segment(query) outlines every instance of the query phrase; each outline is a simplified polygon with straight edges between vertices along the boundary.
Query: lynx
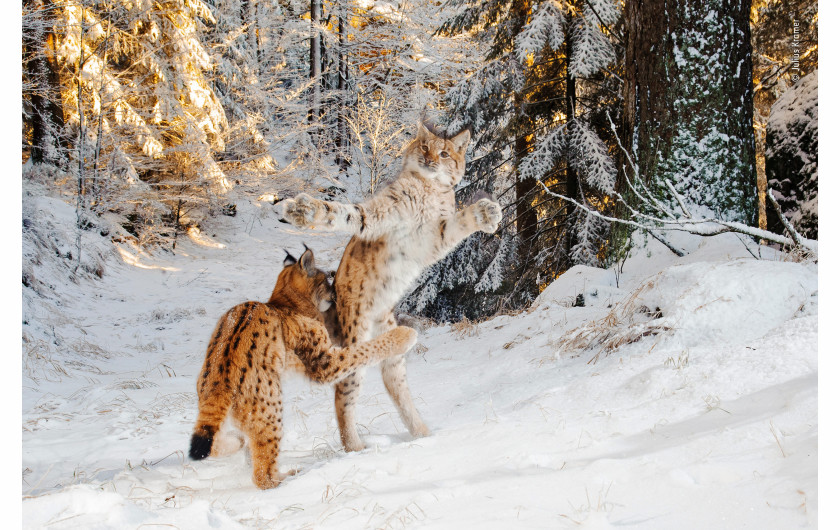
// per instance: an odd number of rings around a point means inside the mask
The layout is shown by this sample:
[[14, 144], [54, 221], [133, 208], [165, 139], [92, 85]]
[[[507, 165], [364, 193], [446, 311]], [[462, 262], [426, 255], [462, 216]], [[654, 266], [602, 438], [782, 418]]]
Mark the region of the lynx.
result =
[[[424, 269], [441, 259], [463, 240], [476, 231], [495, 233], [502, 216], [500, 205], [484, 198], [457, 212], [454, 189], [464, 175], [466, 149], [471, 136], [468, 130], [449, 138], [431, 131], [421, 123], [416, 137], [405, 148], [401, 171], [395, 180], [369, 200], [353, 205], [322, 201], [303, 194], [282, 203], [283, 217], [294, 225], [355, 233], [345, 250], [335, 276], [336, 304], [340, 335], [344, 345], [360, 343], [396, 327], [393, 307]], [[401, 356], [387, 359], [381, 365], [383, 381], [405, 424], [412, 436], [424, 436], [429, 432], [414, 405], [406, 383], [405, 358]], [[364, 448], [355, 426], [355, 406], [363, 374], [359, 370], [336, 384], [335, 398], [336, 410], [342, 443], [347, 451], [356, 451]]]
[[282, 405], [281, 376], [292, 371], [305, 373], [313, 382], [328, 383], [342, 379], [362, 366], [407, 352], [416, 343], [416, 331], [406, 327], [397, 327], [373, 340], [341, 348], [332, 345], [322, 314], [331, 304], [333, 293], [326, 274], [315, 267], [312, 250], [307, 250], [298, 261], [288, 255], [268, 303], [250, 301], [237, 305], [225, 313], [216, 325], [197, 384], [199, 411], [188, 455], [195, 460], [232, 453], [242, 447], [244, 440], [230, 433], [216, 433], [228, 415], [248, 438], [253, 464], [253, 483], [262, 490], [275, 487], [288, 475], [277, 472], [276, 465], [282, 431]]

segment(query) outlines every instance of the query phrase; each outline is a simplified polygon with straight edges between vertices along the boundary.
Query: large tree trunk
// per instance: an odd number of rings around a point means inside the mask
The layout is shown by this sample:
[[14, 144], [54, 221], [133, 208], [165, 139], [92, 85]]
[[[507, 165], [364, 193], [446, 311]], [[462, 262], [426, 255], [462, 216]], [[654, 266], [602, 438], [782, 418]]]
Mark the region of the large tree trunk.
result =
[[677, 204], [668, 192], [665, 182], [669, 180], [697, 213], [702, 213], [704, 206], [720, 218], [754, 224], [757, 219], [755, 144], [753, 129], [750, 24], [750, 0], [627, 0], [625, 7], [628, 40], [626, 63], [622, 141], [638, 163], [640, 175], [658, 198], [676, 208]]

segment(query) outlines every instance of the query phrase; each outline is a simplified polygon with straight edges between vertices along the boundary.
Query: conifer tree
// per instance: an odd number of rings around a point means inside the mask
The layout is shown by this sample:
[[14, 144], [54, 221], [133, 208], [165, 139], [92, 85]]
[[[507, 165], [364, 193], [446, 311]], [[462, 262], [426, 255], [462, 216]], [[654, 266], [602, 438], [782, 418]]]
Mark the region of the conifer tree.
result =
[[502, 307], [519, 308], [531, 301], [541, 287], [574, 264], [598, 265], [604, 262], [607, 224], [577, 212], [574, 206], [545, 193], [544, 186], [574, 198], [595, 209], [606, 209], [605, 197], [614, 187], [616, 172], [613, 156], [604, 140], [610, 138], [605, 111], [616, 102], [620, 79], [611, 70], [616, 62], [618, 3], [609, 0], [563, 1], [562, 0], [463, 2], [461, 11], [444, 24], [439, 33], [447, 35], [471, 33], [489, 48], [483, 65], [449, 92], [450, 134], [468, 126], [474, 130], [475, 152], [461, 197], [466, 200], [480, 189], [494, 196], [503, 203], [505, 216], [499, 233], [493, 236], [475, 236], [429, 272], [402, 309], [418, 311], [436, 318], [459, 318], [459, 314], [444, 313], [441, 308], [454, 307], [470, 317], [485, 315]]
[[[190, 189], [189, 200], [181, 209], [181, 220], [189, 219], [189, 208], [207, 203], [232, 187], [213, 155], [224, 147], [221, 134], [228, 123], [221, 105], [205, 74], [213, 66], [198, 31], [201, 21], [214, 21], [208, 6], [202, 0], [139, 0], [131, 3], [112, 0], [51, 0], [40, 7], [41, 20], [49, 11], [51, 26], [46, 29], [55, 40], [53, 51], [63, 119], [61, 135], [70, 146], [64, 156], [72, 158], [81, 203], [98, 211], [112, 210], [132, 218], [130, 230], [139, 236], [144, 227], [159, 226], [162, 218], [172, 219], [176, 204], [183, 202], [185, 186]], [[46, 78], [36, 78], [32, 96], [53, 88], [52, 71]], [[156, 237], [153, 231], [143, 237]]]
[[208, 0], [216, 22], [207, 24], [204, 31], [206, 44], [212, 56], [213, 68], [209, 76], [225, 112], [229, 126], [224, 132], [225, 150], [217, 154], [217, 158], [228, 176], [246, 184], [260, 185], [264, 176], [278, 171], [278, 162], [274, 157], [279, 139], [284, 135], [285, 109], [282, 105], [285, 82], [288, 39], [286, 35], [294, 23], [293, 5], [277, 0], [265, 0], [258, 2], [247, 0]]

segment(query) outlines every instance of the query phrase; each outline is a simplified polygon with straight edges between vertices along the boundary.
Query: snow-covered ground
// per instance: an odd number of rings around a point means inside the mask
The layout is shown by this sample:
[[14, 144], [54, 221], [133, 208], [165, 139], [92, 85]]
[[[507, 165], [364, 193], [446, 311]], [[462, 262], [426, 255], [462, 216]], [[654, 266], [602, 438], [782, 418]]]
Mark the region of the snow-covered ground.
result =
[[[220, 217], [195, 240], [181, 239], [174, 253], [141, 254], [127, 245], [116, 249], [94, 230], [85, 234], [84, 277], [74, 284], [66, 255], [74, 253], [73, 209], [55, 198], [24, 199], [24, 271], [33, 287], [23, 289], [23, 528], [501, 528], [644, 528], [648, 529], [809, 528], [817, 527], [817, 265], [793, 262], [765, 247], [757, 260], [735, 235], [679, 240], [691, 253], [680, 260], [653, 242], [626, 261], [621, 272], [576, 267], [552, 283], [530, 310], [481, 322], [427, 327], [408, 361], [409, 385], [432, 434], [419, 440], [409, 437], [386, 393], [376, 368], [370, 368], [359, 407], [360, 430], [369, 448], [353, 455], [342, 452], [336, 427], [331, 389], [294, 376], [284, 381], [285, 409], [281, 467], [299, 471], [272, 491], [255, 489], [246, 453], [196, 463], [185, 457], [196, 411], [195, 382], [212, 327], [226, 309], [247, 299], [266, 300], [287, 249], [298, 255], [306, 241], [324, 267], [336, 266], [347, 237], [297, 230], [279, 222], [270, 204], [239, 200], [237, 217]], [[580, 294], [586, 305], [572, 307]]]

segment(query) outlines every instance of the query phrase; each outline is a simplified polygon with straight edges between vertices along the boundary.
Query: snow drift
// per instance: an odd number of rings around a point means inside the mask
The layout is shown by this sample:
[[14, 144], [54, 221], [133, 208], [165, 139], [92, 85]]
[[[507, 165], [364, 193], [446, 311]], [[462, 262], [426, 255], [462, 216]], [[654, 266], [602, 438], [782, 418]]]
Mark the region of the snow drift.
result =
[[[203, 242], [184, 241], [175, 253], [141, 254], [124, 247], [118, 259], [105, 250], [107, 269], [101, 280], [82, 277], [73, 285], [61, 258], [44, 260], [32, 270], [55, 295], [24, 287], [24, 364], [33, 362], [32, 342], [41, 341], [45, 370], [23, 373], [23, 528], [121, 528], [155, 524], [185, 528], [664, 528], [815, 528], [817, 513], [817, 266], [786, 261], [783, 255], [730, 235], [680, 242], [692, 252], [679, 260], [653, 242], [615, 269], [574, 268], [549, 286], [530, 310], [475, 323], [430, 327], [421, 332], [418, 347], [408, 357], [409, 384], [432, 435], [418, 440], [409, 437], [374, 368], [369, 370], [358, 411], [365, 451], [346, 455], [340, 448], [330, 388], [293, 378], [284, 383], [285, 411], [280, 470], [298, 470], [276, 489], [262, 492], [252, 486], [246, 452], [196, 463], [184, 458], [196, 410], [195, 382], [213, 323], [228, 307], [248, 299], [265, 300], [270, 293], [286, 248], [301, 251], [306, 241], [324, 267], [338, 263], [345, 240], [330, 234], [296, 231], [278, 221], [267, 203], [237, 201], [238, 215], [205, 227]], [[30, 210], [34, 226], [62, 226], [70, 212], [57, 205]], [[42, 252], [35, 238], [24, 237], [24, 254]]]

